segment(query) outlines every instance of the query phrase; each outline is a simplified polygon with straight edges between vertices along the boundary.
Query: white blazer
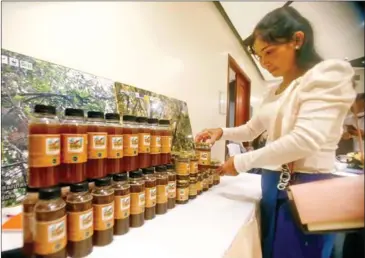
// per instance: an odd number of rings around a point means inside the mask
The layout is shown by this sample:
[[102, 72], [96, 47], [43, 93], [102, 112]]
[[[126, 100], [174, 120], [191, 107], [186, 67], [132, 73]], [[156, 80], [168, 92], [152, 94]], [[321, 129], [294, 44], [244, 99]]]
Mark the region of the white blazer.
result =
[[316, 65], [301, 77], [293, 81], [281, 95], [275, 96], [276, 87], [271, 87], [264, 95], [263, 102], [259, 110], [247, 124], [234, 128], [224, 128], [222, 139], [236, 141], [251, 141], [264, 131], [268, 131], [268, 143], [264, 148], [235, 156], [234, 163], [236, 170], [244, 173], [252, 168], [264, 168], [279, 171], [282, 164], [294, 162], [295, 171], [306, 173], [328, 173], [334, 171], [335, 151], [343, 132], [342, 126], [346, 116], [357, 95], [352, 85], [352, 79], [355, 72], [349, 63], [341, 60], [326, 60]]

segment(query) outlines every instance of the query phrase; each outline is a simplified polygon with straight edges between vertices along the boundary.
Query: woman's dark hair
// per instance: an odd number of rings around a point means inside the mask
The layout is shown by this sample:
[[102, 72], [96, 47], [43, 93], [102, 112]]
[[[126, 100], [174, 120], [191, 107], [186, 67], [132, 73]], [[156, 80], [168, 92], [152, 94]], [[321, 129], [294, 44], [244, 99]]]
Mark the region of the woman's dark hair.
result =
[[253, 33], [248, 38], [244, 40], [244, 43], [252, 54], [254, 54], [253, 44], [258, 36], [262, 38], [265, 42], [273, 44], [280, 44], [289, 42], [293, 40], [293, 37], [296, 32], [301, 31], [304, 33], [304, 41], [300, 49], [296, 50], [296, 60], [299, 68], [307, 70], [311, 68], [323, 60], [317, 52], [316, 52], [314, 44], [314, 35], [312, 27], [309, 21], [305, 18], [295, 9], [289, 6], [285, 6], [274, 10], [267, 14], [256, 26]]

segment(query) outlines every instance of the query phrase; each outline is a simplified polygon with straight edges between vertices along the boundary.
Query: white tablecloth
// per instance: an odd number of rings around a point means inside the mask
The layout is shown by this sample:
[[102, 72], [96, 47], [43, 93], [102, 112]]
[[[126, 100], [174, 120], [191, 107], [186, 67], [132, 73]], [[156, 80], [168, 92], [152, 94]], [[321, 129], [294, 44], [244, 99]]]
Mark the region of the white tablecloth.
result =
[[[171, 210], [166, 214], [157, 216], [152, 221], [147, 221], [142, 228], [131, 228], [130, 232], [123, 236], [116, 236], [111, 244], [105, 247], [95, 247], [90, 257], [122, 257], [130, 258], [158, 256], [160, 258], [219, 258], [223, 257], [232, 258], [261, 258], [261, 252], [257, 214], [258, 202], [261, 197], [260, 176], [252, 174], [242, 174], [236, 177], [221, 177], [221, 184], [212, 188], [197, 198], [184, 205], [177, 205], [175, 209]], [[2, 246], [4, 250], [21, 247], [21, 233], [5, 233], [2, 237]]]

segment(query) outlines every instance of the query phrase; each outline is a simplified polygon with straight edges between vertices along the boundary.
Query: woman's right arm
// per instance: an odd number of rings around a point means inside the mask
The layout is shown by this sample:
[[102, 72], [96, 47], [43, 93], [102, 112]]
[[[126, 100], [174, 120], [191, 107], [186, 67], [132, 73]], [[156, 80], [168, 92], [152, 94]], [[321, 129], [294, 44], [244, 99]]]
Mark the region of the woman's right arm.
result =
[[238, 142], [245, 142], [252, 141], [266, 130], [260, 118], [259, 114], [254, 116], [245, 124], [238, 127], [230, 128], [226, 128], [206, 129], [201, 132], [197, 135], [195, 140], [198, 142], [206, 140], [212, 144], [218, 140], [226, 140]]

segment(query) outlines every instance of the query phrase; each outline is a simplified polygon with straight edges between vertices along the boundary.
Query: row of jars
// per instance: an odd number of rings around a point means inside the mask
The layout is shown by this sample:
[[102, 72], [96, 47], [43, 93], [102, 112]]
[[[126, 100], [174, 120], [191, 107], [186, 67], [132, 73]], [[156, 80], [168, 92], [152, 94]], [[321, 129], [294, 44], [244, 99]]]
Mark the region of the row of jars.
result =
[[65, 185], [105, 177], [105, 176], [152, 166], [156, 166], [169, 163], [171, 159], [172, 133], [170, 129], [170, 121], [127, 115], [123, 115], [123, 126], [120, 122], [120, 115], [116, 113], [106, 113], [91, 111], [87, 112], [87, 119], [84, 118], [84, 111], [80, 109], [67, 108], [61, 121], [56, 115], [56, 107], [37, 104], [34, 109], [34, 114], [29, 124], [28, 149], [29, 153], [28, 186], [34, 188], [49, 187], [61, 184]]
[[156, 214], [164, 214], [175, 207], [176, 193], [176, 176], [173, 165], [151, 167], [138, 170], [97, 179], [92, 184], [86, 181], [70, 185], [68, 193], [62, 193], [59, 186], [48, 188], [28, 188], [26, 197], [23, 203], [23, 231], [24, 241], [23, 252], [26, 257], [77, 257], [84, 257], [91, 253], [94, 246], [104, 246], [110, 244], [113, 240], [113, 236], [126, 234], [130, 227], [141, 227], [145, 221], [155, 218]]

